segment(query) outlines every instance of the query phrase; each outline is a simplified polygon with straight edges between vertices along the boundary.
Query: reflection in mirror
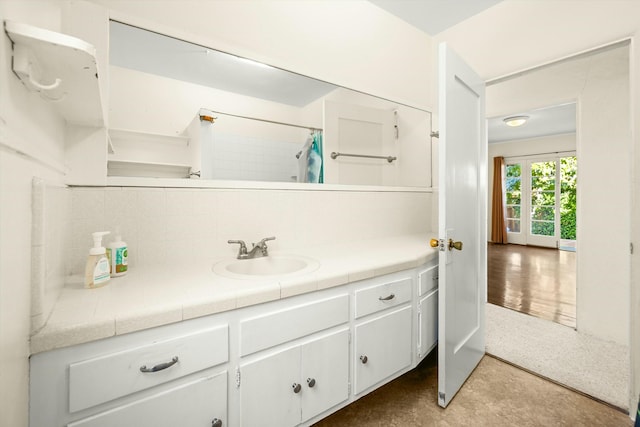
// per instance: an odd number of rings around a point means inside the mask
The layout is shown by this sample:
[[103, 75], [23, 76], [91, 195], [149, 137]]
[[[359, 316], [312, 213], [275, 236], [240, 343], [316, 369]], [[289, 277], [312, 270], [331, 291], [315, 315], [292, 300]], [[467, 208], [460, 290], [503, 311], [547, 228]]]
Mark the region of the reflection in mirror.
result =
[[143, 29], [113, 21], [110, 25], [110, 149], [108, 171], [110, 176], [172, 177], [209, 179], [425, 187], [431, 186], [431, 151], [430, 146], [431, 116], [429, 112], [355, 91]]

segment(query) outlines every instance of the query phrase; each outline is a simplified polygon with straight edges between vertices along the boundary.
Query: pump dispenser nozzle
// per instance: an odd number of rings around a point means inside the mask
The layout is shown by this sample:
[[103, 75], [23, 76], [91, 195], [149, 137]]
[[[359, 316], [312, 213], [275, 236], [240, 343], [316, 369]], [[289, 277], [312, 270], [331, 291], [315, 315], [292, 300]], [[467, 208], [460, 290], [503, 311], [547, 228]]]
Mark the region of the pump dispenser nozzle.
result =
[[102, 237], [111, 233], [108, 231], [104, 231], [102, 232], [96, 232], [92, 233], [93, 240], [94, 242], [94, 246], [90, 249], [89, 254], [92, 255], [99, 255], [104, 254], [106, 253], [106, 249], [102, 245]]

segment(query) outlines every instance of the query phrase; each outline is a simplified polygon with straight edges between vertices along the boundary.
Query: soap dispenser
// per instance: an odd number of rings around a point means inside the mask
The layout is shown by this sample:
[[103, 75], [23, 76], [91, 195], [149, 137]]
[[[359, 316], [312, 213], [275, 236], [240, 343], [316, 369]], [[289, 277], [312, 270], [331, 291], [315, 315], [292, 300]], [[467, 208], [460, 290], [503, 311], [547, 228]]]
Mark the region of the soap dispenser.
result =
[[102, 237], [110, 233], [111, 232], [96, 232], [92, 233], [94, 244], [93, 248], [90, 248], [85, 270], [85, 288], [96, 288], [104, 285], [110, 280], [110, 268], [109, 261], [106, 255], [106, 250], [102, 245]]

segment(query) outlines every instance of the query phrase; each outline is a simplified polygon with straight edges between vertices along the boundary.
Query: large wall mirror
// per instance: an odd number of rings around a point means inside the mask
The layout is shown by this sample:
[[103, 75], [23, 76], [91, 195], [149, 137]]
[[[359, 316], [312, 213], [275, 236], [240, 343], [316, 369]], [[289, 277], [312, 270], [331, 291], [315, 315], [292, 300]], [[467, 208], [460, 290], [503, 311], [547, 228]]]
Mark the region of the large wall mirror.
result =
[[431, 112], [359, 92], [127, 24], [110, 21], [110, 137], [108, 175], [113, 176], [313, 183], [431, 188]]

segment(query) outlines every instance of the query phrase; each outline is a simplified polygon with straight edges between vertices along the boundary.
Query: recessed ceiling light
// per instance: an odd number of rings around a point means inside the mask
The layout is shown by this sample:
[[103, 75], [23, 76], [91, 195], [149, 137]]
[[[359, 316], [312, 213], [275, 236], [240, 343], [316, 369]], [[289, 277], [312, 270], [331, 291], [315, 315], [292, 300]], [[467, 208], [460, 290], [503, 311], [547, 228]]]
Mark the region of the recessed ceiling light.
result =
[[508, 117], [504, 119], [503, 120], [506, 125], [512, 127], [516, 127], [521, 126], [526, 123], [526, 122], [529, 118], [529, 116], [511, 116], [513, 117]]

